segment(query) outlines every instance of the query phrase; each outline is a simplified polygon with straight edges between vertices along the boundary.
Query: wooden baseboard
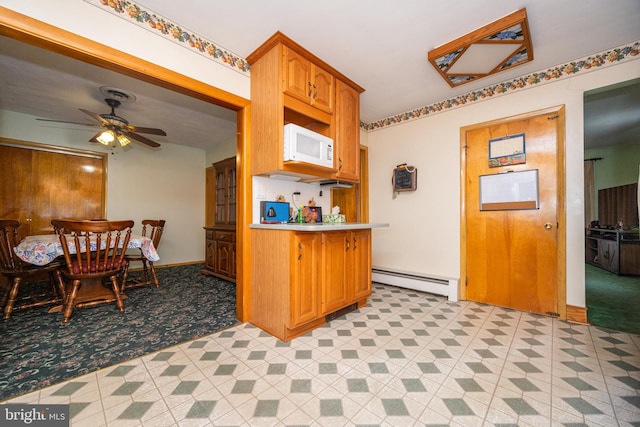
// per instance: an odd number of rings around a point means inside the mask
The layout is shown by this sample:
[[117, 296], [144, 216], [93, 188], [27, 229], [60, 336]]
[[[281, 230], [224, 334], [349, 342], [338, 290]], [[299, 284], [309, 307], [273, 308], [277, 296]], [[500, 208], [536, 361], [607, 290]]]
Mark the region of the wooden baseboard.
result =
[[567, 305], [566, 308], [567, 317], [567, 321], [577, 323], [588, 325], [587, 314], [587, 307], [580, 307]]

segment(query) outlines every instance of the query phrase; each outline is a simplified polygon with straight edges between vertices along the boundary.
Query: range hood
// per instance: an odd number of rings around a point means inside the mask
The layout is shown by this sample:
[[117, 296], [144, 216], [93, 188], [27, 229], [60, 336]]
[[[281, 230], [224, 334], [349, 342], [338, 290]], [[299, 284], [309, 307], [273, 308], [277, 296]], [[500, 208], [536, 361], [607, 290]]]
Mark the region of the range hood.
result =
[[332, 188], [352, 188], [353, 184], [354, 183], [340, 181], [338, 180], [328, 180], [324, 181], [321, 181], [320, 184], [321, 187]]

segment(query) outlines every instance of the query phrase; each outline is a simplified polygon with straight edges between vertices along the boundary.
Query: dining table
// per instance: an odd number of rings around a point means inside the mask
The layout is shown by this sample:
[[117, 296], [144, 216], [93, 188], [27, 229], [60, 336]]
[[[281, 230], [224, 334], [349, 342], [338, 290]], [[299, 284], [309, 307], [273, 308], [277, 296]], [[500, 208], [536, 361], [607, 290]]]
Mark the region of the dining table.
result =
[[[46, 265], [64, 255], [60, 238], [57, 234], [47, 234], [43, 235], [33, 235], [25, 237], [13, 250], [19, 258], [28, 263], [41, 266]], [[113, 301], [115, 293], [100, 280], [88, 280], [83, 282], [77, 293], [76, 301], [80, 303], [89, 303], [99, 301]], [[132, 234], [129, 241], [127, 248], [130, 249], [140, 248], [144, 256], [149, 260], [154, 262], [160, 259], [152, 240], [148, 237], [139, 235]], [[73, 238], [69, 238], [68, 243], [69, 253], [76, 253], [75, 243]], [[53, 313], [62, 311], [63, 306], [59, 305], [51, 308], [48, 312]], [[91, 250], [97, 250], [93, 246], [96, 242], [91, 242]], [[121, 298], [125, 299], [127, 295], [121, 294]], [[84, 246], [84, 240], [80, 243]]]
[[[26, 237], [13, 249], [17, 256], [24, 261], [36, 265], [43, 266], [64, 255], [61, 243], [60, 238], [57, 234], [47, 234], [43, 235], [32, 235]], [[132, 234], [129, 241], [127, 248], [140, 248], [144, 256], [150, 261], [156, 262], [160, 259], [156, 249], [152, 241], [149, 237]], [[73, 239], [69, 238], [68, 243], [70, 253], [75, 253], [75, 248]]]

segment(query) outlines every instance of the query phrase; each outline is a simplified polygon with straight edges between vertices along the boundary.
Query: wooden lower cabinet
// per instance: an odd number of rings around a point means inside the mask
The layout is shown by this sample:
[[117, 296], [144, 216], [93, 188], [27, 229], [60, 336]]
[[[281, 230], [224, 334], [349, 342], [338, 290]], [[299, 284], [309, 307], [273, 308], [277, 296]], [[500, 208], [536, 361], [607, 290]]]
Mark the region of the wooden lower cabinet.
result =
[[203, 274], [215, 276], [235, 283], [236, 277], [236, 255], [235, 228], [227, 228], [205, 227], [206, 237], [205, 267], [202, 271]]
[[293, 233], [293, 251], [292, 255], [294, 259], [291, 266], [290, 323], [288, 328], [295, 328], [320, 318], [320, 300], [318, 292], [320, 285], [321, 237], [321, 233]]
[[364, 305], [371, 292], [371, 229], [321, 232], [311, 231], [305, 232], [265, 229], [253, 229], [251, 234], [253, 251], [251, 289], [250, 322], [280, 339], [286, 341], [309, 332], [326, 322], [326, 316], [353, 304]]

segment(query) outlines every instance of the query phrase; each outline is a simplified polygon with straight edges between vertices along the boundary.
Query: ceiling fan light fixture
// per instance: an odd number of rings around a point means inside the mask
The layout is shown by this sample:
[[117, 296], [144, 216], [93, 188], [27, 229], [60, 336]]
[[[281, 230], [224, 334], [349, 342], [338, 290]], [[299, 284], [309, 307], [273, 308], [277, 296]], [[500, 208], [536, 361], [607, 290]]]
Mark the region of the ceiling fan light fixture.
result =
[[127, 145], [132, 141], [124, 135], [123, 134], [119, 134], [118, 133], [117, 138], [121, 146], [123, 147]]
[[104, 130], [100, 135], [96, 137], [96, 140], [102, 144], [107, 146], [111, 144], [115, 139], [115, 136], [113, 131], [109, 130]]

